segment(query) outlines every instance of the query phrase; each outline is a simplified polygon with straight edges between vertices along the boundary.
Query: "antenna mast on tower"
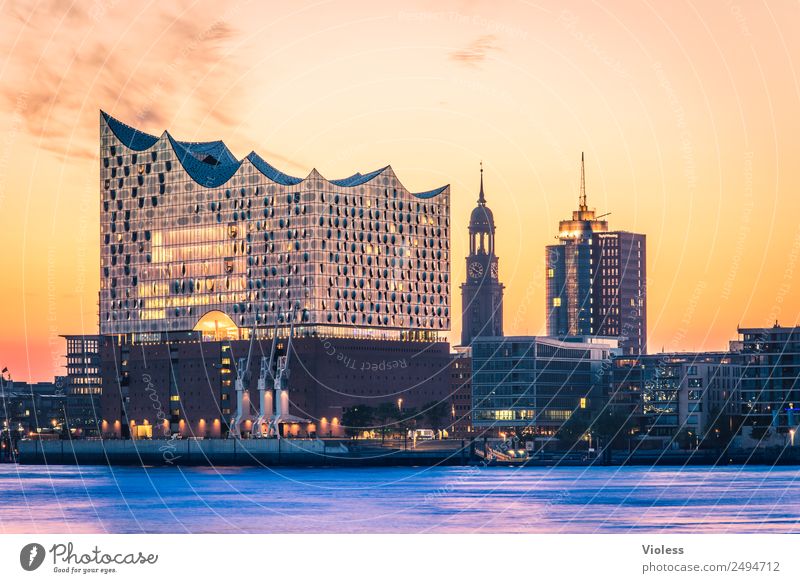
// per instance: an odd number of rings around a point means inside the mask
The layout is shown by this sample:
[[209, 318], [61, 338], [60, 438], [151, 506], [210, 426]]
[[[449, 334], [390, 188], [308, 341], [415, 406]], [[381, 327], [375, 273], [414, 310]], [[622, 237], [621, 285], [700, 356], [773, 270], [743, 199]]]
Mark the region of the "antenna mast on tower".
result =
[[582, 211], [587, 211], [588, 209], [586, 198], [585, 183], [584, 157], [584, 153], [582, 151], [581, 158], [581, 176], [580, 187], [579, 210]]

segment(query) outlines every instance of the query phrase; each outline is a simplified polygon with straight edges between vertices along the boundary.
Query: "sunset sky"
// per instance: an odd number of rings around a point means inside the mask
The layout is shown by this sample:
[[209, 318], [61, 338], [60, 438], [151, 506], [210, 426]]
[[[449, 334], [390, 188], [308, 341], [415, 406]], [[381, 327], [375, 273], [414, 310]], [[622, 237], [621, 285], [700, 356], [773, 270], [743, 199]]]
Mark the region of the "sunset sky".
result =
[[[610, 227], [648, 235], [649, 351], [723, 349], [741, 325], [797, 324], [800, 311], [800, 79], [799, 3], [793, 2], [442, 2], [123, 2], [95, 0], [68, 9], [62, 1], [0, 3], [0, 250], [2, 323], [0, 366], [8, 366], [15, 380], [45, 380], [63, 372], [64, 341], [57, 334], [96, 332], [99, 267], [98, 119], [100, 109], [151, 134], [169, 131], [182, 140], [223, 139], [239, 158], [254, 150], [286, 173], [304, 176], [314, 167], [330, 179], [389, 165], [412, 192], [452, 184], [453, 314], [460, 314], [459, 282], [464, 279], [468, 216], [477, 199], [479, 161], [484, 161], [487, 200], [495, 213], [501, 280], [506, 284], [506, 334], [544, 334], [544, 246], [552, 242], [559, 222], [577, 205], [580, 153], [585, 150], [588, 204], [609, 215]], [[451, 339], [460, 336], [460, 318], [455, 316]]]

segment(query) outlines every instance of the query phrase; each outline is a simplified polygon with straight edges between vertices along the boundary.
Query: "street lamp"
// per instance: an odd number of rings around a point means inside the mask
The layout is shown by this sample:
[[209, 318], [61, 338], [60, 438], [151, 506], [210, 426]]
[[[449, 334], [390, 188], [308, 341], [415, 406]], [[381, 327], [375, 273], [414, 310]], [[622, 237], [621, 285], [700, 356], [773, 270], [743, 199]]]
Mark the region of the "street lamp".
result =
[[399, 411], [402, 412], [402, 406], [403, 400], [402, 398], [398, 398], [397, 402]]
[[790, 438], [790, 443], [792, 447], [794, 447], [795, 429], [791, 429], [789, 430]]

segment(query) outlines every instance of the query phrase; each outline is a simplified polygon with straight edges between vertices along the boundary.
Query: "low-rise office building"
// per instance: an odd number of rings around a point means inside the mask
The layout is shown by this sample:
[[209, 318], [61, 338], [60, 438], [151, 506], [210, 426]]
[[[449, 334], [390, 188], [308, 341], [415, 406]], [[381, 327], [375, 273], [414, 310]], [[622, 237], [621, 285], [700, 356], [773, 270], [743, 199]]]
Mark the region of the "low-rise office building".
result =
[[607, 377], [603, 372], [612, 356], [618, 349], [616, 340], [596, 337], [580, 337], [564, 340], [534, 336], [476, 338], [472, 345], [472, 418], [474, 428], [502, 432], [511, 431], [552, 437], [576, 410], [600, 407], [604, 395], [604, 387]]
[[100, 353], [99, 349], [101, 340], [100, 335], [61, 335], [66, 341], [66, 369], [67, 373], [64, 379], [64, 391], [68, 397], [66, 401], [65, 420], [70, 430], [74, 433], [87, 436], [99, 436], [100, 404], [100, 395], [102, 391], [102, 383]]
[[616, 411], [628, 414], [636, 423], [641, 447], [663, 448], [692, 446], [704, 442], [721, 446], [736, 434], [749, 439], [741, 444], [746, 447], [787, 444], [800, 424], [800, 327], [781, 327], [776, 324], [770, 328], [738, 328], [739, 339], [730, 342], [729, 350], [722, 352], [666, 353], [643, 356], [621, 356], [614, 359], [607, 405]]
[[3, 406], [0, 410], [0, 421], [3, 430], [8, 432], [17, 438], [34, 434], [61, 434], [65, 427], [65, 411], [67, 396], [63, 389], [64, 383], [64, 377], [56, 377], [55, 381], [31, 383], [9, 380], [3, 380], [0, 390], [0, 402]]
[[772, 327], [738, 329], [739, 339], [731, 344], [737, 351], [734, 358], [738, 366], [739, 378], [740, 413], [746, 426], [753, 427], [758, 435], [771, 429], [774, 433], [786, 435], [791, 431], [795, 431], [800, 423], [800, 327], [781, 327], [777, 323]]
[[736, 402], [733, 377], [734, 369], [732, 355], [727, 352], [704, 352], [700, 353], [665, 353], [633, 357], [624, 355], [614, 359], [609, 390], [608, 406], [617, 412], [628, 415], [636, 428], [640, 447], [660, 449], [698, 444], [709, 432], [718, 429], [727, 419]]

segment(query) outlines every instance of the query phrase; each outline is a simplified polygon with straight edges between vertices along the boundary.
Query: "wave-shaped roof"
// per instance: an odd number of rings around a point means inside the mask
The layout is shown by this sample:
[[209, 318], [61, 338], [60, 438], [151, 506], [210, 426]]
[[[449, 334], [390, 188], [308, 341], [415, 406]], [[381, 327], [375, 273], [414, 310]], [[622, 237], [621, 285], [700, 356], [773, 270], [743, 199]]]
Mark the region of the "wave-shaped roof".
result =
[[294, 185], [302, 182], [302, 178], [295, 177], [288, 175], [272, 166], [262, 158], [256, 152], [251, 152], [246, 158], [263, 174], [273, 181], [285, 185]]
[[[151, 148], [163, 137], [167, 140], [183, 167], [193, 180], [204, 187], [211, 188], [221, 186], [233, 177], [245, 160], [249, 161], [258, 171], [273, 182], [284, 185], [296, 185], [306, 179], [291, 176], [277, 169], [253, 151], [243, 159], [238, 161], [222, 140], [207, 142], [185, 142], [176, 140], [172, 135], [165, 131], [161, 137], [151, 135], [130, 126], [101, 111], [101, 117], [121, 143], [129, 149], [135, 151], [143, 151]], [[365, 184], [387, 172], [392, 173], [390, 165], [365, 174], [356, 173], [346, 178], [327, 181], [336, 186], [351, 187]], [[436, 189], [419, 193], [410, 193], [415, 197], [423, 199], [433, 198], [446, 191], [449, 184]], [[312, 170], [310, 176], [317, 172]]]
[[449, 185], [446, 185], [435, 189], [428, 191], [418, 193], [414, 193], [414, 197], [415, 196], [422, 199], [428, 199], [433, 198], [443, 193], [447, 189]]
[[213, 164], [221, 163], [224, 164], [238, 164], [238, 162], [222, 140], [210, 142], [178, 142], [184, 147], [197, 157], [201, 161]]
[[382, 173], [390, 167], [386, 166], [372, 172], [362, 175], [361, 173], [357, 173], [347, 178], [342, 179], [330, 180], [331, 183], [338, 186], [349, 187], [357, 186], [368, 182]]
[[196, 154], [199, 150], [194, 150], [190, 147], [187, 147], [185, 143], [176, 141], [171, 135], [167, 133], [168, 139], [178, 159], [186, 171], [194, 181], [203, 186], [211, 188], [220, 186], [229, 180], [234, 175], [241, 165], [241, 163], [233, 158], [233, 162], [219, 162], [216, 164], [199, 160]]
[[160, 138], [143, 132], [142, 132], [117, 120], [104, 112], [101, 112], [103, 118], [117, 138], [127, 147], [132, 150], [139, 151], [151, 148]]

